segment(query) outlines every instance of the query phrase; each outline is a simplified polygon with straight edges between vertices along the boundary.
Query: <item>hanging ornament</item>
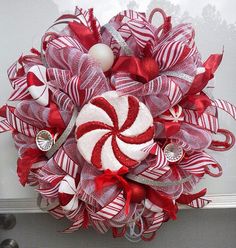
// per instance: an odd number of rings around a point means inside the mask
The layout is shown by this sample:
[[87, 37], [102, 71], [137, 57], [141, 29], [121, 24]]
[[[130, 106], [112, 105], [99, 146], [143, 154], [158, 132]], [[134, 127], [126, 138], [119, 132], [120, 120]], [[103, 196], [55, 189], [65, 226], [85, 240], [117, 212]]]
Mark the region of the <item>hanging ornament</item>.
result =
[[34, 100], [38, 103], [43, 106], [47, 106], [49, 102], [49, 90], [47, 82], [46, 67], [45, 67], [41, 65], [34, 65], [36, 66], [32, 66], [27, 74], [27, 76], [28, 90]]
[[76, 209], [77, 209], [79, 201], [76, 193], [77, 193], [77, 189], [78, 183], [75, 179], [68, 175], [66, 175], [62, 181], [61, 181], [58, 192], [59, 201], [62, 208], [66, 211], [72, 211]]

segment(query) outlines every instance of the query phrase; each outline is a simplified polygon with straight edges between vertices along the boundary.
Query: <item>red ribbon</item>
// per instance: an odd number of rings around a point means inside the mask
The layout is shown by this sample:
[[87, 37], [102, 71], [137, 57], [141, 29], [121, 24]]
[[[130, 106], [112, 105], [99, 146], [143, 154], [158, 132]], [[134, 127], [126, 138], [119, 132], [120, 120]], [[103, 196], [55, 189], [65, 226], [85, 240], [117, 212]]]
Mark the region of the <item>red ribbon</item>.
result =
[[183, 99], [181, 103], [182, 105], [186, 105], [185, 108], [192, 109], [196, 111], [199, 115], [203, 114], [207, 108], [207, 107], [211, 106], [211, 101], [208, 96], [203, 93], [198, 94], [200, 95], [189, 95]]
[[158, 120], [158, 118], [154, 118], [154, 121], [157, 121], [163, 124], [164, 125], [165, 133], [165, 134], [167, 138], [172, 136], [178, 132], [180, 130], [181, 124], [180, 122], [167, 121], [159, 118]]
[[115, 238], [120, 237], [124, 237], [125, 234], [127, 230], [126, 224], [125, 226], [121, 227], [120, 232], [119, 229], [116, 227], [112, 227], [112, 231], [114, 239]]
[[83, 221], [83, 225], [81, 226], [85, 229], [88, 229], [89, 223], [89, 215], [87, 209], [86, 211], [86, 207], [83, 212], [83, 217], [84, 217]]
[[188, 95], [193, 95], [200, 92], [204, 89], [210, 79], [211, 80], [214, 76], [214, 74], [221, 62], [223, 57], [223, 54], [211, 54], [204, 64], [205, 70], [205, 72], [196, 76], [192, 84], [188, 93]]
[[129, 209], [131, 198], [131, 189], [129, 183], [121, 176], [128, 173], [128, 169], [125, 167], [121, 167], [117, 172], [113, 172], [110, 170], [109, 169], [105, 170], [103, 174], [99, 176], [96, 177], [95, 182], [96, 186], [96, 190], [101, 193], [102, 190], [106, 187], [113, 185], [117, 185], [123, 188], [125, 193], [126, 200], [125, 207], [125, 211], [127, 215], [129, 211]]
[[193, 194], [181, 194], [181, 196], [175, 201], [181, 204], [185, 204], [187, 205], [191, 203], [193, 201], [201, 197], [205, 196], [205, 195], [207, 191], [206, 187], [205, 189], [204, 189], [197, 193]]
[[5, 105], [1, 107], [0, 110], [0, 117], [6, 118], [6, 112], [7, 106]]
[[66, 127], [66, 126], [63, 120], [57, 105], [55, 103], [51, 102], [50, 102], [49, 106], [50, 110], [48, 119], [48, 123], [50, 127], [51, 128], [44, 128], [47, 130], [52, 134], [56, 134], [61, 135], [65, 129]]
[[184, 108], [189, 109], [195, 110], [199, 115], [203, 114], [207, 108], [207, 107], [211, 106], [211, 101], [208, 96], [203, 93], [198, 94], [200, 95], [189, 95], [184, 98], [181, 102], [181, 104]]
[[[174, 119], [174, 118], [169, 110], [168, 110], [161, 115], [154, 118], [154, 122], [159, 122], [163, 124], [164, 125], [165, 133], [166, 137], [170, 137], [177, 133], [180, 129], [181, 125], [181, 123], [183, 120], [182, 110], [181, 109], [181, 114], [177, 119], [177, 120], [178, 121], [174, 121]], [[175, 112], [178, 111], [178, 105], [175, 105], [173, 108]], [[166, 120], [164, 117], [164, 116], [171, 117], [173, 118], [173, 120]], [[182, 119], [180, 120], [178, 120], [180, 118]]]
[[25, 152], [24, 152], [22, 157], [17, 160], [17, 172], [20, 182], [24, 187], [27, 182], [29, 173], [31, 168], [34, 163], [41, 161], [44, 159], [43, 154], [43, 152], [37, 149], [28, 148]]
[[120, 56], [114, 65], [112, 69], [113, 72], [126, 72], [136, 76], [143, 82], [146, 83], [158, 76], [159, 72], [159, 68], [158, 65], [154, 59], [150, 57], [145, 58], [141, 59], [138, 58], [133, 56]]
[[174, 221], [176, 218], [176, 214], [178, 210], [177, 206], [173, 203], [173, 200], [163, 193], [156, 191], [150, 187], [148, 187], [146, 193], [147, 198], [153, 203], [164, 210], [165, 211], [169, 214], [170, 218], [172, 218]]
[[68, 23], [69, 28], [72, 30], [79, 40], [82, 45], [88, 50], [94, 45], [98, 43], [99, 42], [95, 34], [89, 28], [82, 24], [75, 21]]

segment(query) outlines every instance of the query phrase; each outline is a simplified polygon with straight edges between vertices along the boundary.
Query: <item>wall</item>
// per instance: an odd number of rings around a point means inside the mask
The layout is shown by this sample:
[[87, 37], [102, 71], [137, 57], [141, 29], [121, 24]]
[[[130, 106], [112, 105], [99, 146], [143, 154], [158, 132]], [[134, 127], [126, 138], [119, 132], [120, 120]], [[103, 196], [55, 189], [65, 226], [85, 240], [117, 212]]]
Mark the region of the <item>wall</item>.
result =
[[68, 226], [68, 223], [64, 221], [59, 221], [55, 220], [50, 216], [46, 214], [22, 214], [16, 215], [17, 221], [17, 225], [13, 230], [7, 231], [2, 231], [0, 234], [0, 241], [7, 238], [12, 238], [16, 240], [21, 248], [107, 248], [162, 248], [236, 248], [236, 209], [223, 209], [221, 210], [181, 210], [178, 216], [178, 221], [166, 223], [159, 231], [155, 240], [151, 242], [142, 242], [133, 244], [124, 239], [113, 239], [110, 234], [105, 235], [101, 235], [92, 230], [86, 231], [81, 230], [73, 234], [64, 234], [57, 232]]

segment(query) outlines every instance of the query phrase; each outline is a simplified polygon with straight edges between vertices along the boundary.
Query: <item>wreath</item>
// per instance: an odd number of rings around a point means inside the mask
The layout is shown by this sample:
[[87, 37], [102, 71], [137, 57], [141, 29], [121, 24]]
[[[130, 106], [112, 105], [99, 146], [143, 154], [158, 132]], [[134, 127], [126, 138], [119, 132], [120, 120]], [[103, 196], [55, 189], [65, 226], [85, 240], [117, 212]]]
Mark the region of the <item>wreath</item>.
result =
[[[212, 98], [209, 84], [221, 62], [223, 54], [213, 54], [203, 63], [194, 41], [194, 30], [190, 24], [180, 24], [173, 27], [169, 16], [160, 8], [153, 9], [148, 19], [145, 14], [129, 10], [120, 13], [114, 17], [105, 25], [101, 27], [93, 13], [93, 9], [85, 10], [77, 7], [74, 14], [65, 14], [58, 18], [42, 37], [41, 50], [32, 48], [30, 54], [21, 56], [8, 70], [8, 75], [13, 91], [7, 104], [0, 109], [0, 132], [11, 131], [19, 156], [17, 163], [17, 172], [21, 184], [33, 186], [39, 194], [39, 206], [59, 219], [65, 217], [73, 223], [64, 232], [68, 233], [91, 226], [102, 234], [111, 229], [114, 237], [125, 237], [132, 241], [151, 240], [162, 224], [170, 219], [175, 219], [179, 206], [183, 204], [193, 208], [201, 208], [211, 202], [205, 198], [206, 189], [194, 193], [195, 185], [206, 175], [217, 177], [222, 174], [222, 168], [205, 150], [223, 151], [230, 149], [235, 143], [234, 135], [229, 131], [218, 127], [218, 109], [222, 109], [236, 119], [236, 108], [226, 101]], [[155, 13], [159, 13], [163, 18], [163, 24], [157, 27], [152, 24], [152, 19]], [[62, 27], [58, 33], [53, 28], [58, 25]]]

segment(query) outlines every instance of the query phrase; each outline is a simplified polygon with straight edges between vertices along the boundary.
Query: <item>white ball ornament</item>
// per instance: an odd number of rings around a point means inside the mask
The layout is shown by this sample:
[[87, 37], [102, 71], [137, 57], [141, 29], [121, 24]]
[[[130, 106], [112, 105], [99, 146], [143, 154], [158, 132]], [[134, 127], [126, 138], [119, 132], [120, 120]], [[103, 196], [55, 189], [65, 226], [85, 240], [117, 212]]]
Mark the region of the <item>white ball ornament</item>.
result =
[[114, 62], [114, 55], [112, 49], [108, 46], [105, 44], [99, 43], [97, 44], [96, 44], [89, 49], [88, 54], [92, 57], [100, 64], [103, 71], [104, 72], [108, 71], [112, 66]]

